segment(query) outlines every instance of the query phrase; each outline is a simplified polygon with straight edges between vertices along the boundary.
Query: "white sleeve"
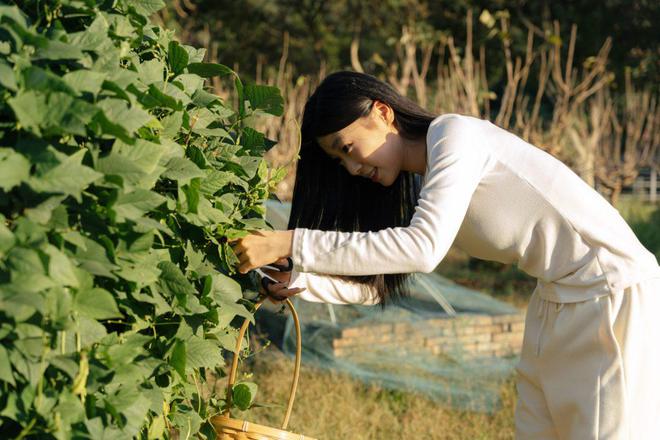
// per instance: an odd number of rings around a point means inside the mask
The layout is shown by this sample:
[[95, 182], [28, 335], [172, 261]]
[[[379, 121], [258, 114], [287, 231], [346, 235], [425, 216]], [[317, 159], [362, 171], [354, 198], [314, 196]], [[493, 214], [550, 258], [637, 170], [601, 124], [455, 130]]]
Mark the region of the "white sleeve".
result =
[[484, 172], [490, 156], [483, 144], [485, 140], [478, 129], [464, 117], [457, 115], [443, 115], [433, 121], [427, 135], [427, 168], [419, 199], [409, 226], [403, 227], [391, 227], [375, 232], [347, 232], [314, 230], [305, 228], [294, 228], [292, 260], [296, 269], [300, 272], [346, 275], [363, 275], [397, 273], [432, 272], [444, 257], [453, 242], [467, 211], [472, 196]]
[[319, 302], [335, 304], [356, 304], [373, 305], [379, 303], [379, 299], [376, 293], [369, 285], [365, 285], [349, 282], [333, 276], [313, 273], [298, 272], [294, 267], [291, 274], [291, 278], [288, 287], [289, 289], [300, 288], [307, 289], [296, 295], [304, 300], [312, 302]]

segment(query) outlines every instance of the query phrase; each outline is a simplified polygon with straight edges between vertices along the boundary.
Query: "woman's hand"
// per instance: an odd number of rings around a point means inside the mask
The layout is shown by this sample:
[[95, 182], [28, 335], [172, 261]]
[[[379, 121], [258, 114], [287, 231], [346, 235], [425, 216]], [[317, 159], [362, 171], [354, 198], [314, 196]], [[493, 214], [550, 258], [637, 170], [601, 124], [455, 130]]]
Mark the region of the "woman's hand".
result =
[[233, 250], [240, 262], [238, 270], [241, 273], [246, 273], [256, 268], [272, 263], [281, 258], [285, 258], [291, 255], [293, 238], [293, 230], [281, 231], [272, 231], [260, 230], [252, 233], [244, 237], [236, 239], [230, 241]]
[[[301, 288], [290, 289], [287, 287], [290, 283], [291, 276], [291, 272], [282, 272], [270, 269], [262, 269], [266, 274], [279, 281], [279, 283], [273, 284], [268, 284], [268, 287], [264, 292], [261, 286], [262, 293], [267, 294], [271, 302], [275, 303], [279, 303], [307, 289]], [[286, 265], [286, 259], [281, 259], [274, 263], [280, 265]]]

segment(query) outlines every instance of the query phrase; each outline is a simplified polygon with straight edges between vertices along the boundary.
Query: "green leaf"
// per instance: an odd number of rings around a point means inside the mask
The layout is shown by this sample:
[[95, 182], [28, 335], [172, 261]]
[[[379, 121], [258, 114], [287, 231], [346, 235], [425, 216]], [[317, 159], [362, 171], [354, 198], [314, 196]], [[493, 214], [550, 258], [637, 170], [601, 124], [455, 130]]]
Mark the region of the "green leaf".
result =
[[144, 95], [141, 99], [141, 101], [145, 107], [150, 109], [155, 107], [170, 108], [176, 111], [182, 110], [183, 106], [181, 102], [171, 96], [164, 93], [153, 84], [149, 84], [148, 93]]
[[159, 278], [159, 290], [168, 297], [175, 297], [181, 305], [185, 306], [188, 296], [193, 296], [196, 292], [195, 288], [194, 288], [183, 274], [177, 265], [169, 261], [163, 261], [158, 264], [158, 268], [162, 271]]
[[153, 417], [148, 429], [147, 438], [149, 440], [155, 440], [159, 439], [164, 438], [164, 433], [166, 428], [166, 424], [165, 419], [163, 415], [158, 415]]
[[86, 237], [83, 237], [85, 245], [84, 249], [81, 247], [76, 250], [75, 258], [80, 263], [80, 267], [86, 271], [96, 275], [104, 276], [112, 279], [116, 279], [112, 272], [114, 270], [119, 269], [119, 267], [111, 262], [108, 258], [105, 247], [104, 247], [95, 241]]
[[[108, 361], [113, 365], [122, 365], [131, 362], [138, 356], [146, 354], [144, 347], [145, 344], [153, 338], [139, 333], [132, 333], [127, 336], [123, 335], [124, 341], [120, 343], [114, 341], [110, 344], [103, 347], [99, 350], [104, 353]], [[107, 338], [106, 338], [102, 342], [103, 345]]]
[[77, 60], [83, 58], [83, 53], [78, 47], [58, 40], [47, 40], [47, 45], [43, 48], [38, 49], [33, 59], [37, 60], [42, 59], [56, 60], [71, 59]]
[[102, 87], [103, 83], [107, 76], [107, 73], [88, 70], [75, 70], [64, 75], [63, 80], [74, 90], [78, 93], [88, 92], [95, 96], [98, 94]]
[[94, 20], [85, 31], [69, 34], [70, 42], [73, 45], [83, 50], [91, 51], [94, 50], [103, 50], [103, 48], [113, 45], [108, 32], [109, 25], [104, 14], [98, 14]]
[[249, 409], [254, 400], [256, 396], [257, 390], [257, 385], [251, 382], [241, 382], [234, 385], [232, 389], [232, 401], [239, 409], [244, 411]]
[[212, 274], [212, 281], [211, 294], [215, 299], [217, 303], [234, 303], [243, 297], [241, 285], [233, 279], [221, 273]]
[[200, 200], [199, 185], [199, 179], [192, 179], [189, 185], [183, 185], [180, 190], [185, 194], [185, 198], [187, 206], [187, 212], [193, 213], [197, 213]]
[[212, 123], [217, 121], [217, 115], [208, 109], [203, 108], [190, 111], [191, 123], [193, 132], [198, 132], [195, 130], [203, 129], [207, 127]]
[[168, 48], [168, 63], [171, 69], [175, 74], [179, 74], [185, 69], [188, 64], [189, 57], [187, 51], [176, 41], [170, 41]]
[[221, 98], [214, 94], [208, 92], [202, 89], [198, 89], [192, 96], [192, 101], [196, 107], [209, 107], [211, 103], [217, 103], [221, 105], [214, 106], [214, 112], [216, 115], [218, 120], [227, 118], [231, 116], [235, 113], [234, 111], [220, 104], [222, 102]]
[[165, 70], [165, 65], [161, 60], [157, 59], [153, 59], [151, 60], [145, 61], [135, 66], [140, 74], [140, 81], [143, 83], [148, 85], [155, 82], [161, 82], [164, 80]]
[[189, 222], [197, 226], [210, 226], [227, 223], [231, 223], [230, 218], [220, 210], [213, 207], [208, 199], [201, 197], [196, 202], [197, 213], [188, 212], [183, 215]]
[[146, 213], [152, 210], [165, 202], [166, 198], [159, 194], [149, 190], [143, 189], [137, 189], [129, 193], [121, 193], [115, 202], [112, 206], [117, 215], [123, 218], [133, 219], [141, 217]]
[[169, 362], [172, 367], [178, 372], [182, 379], [186, 378], [185, 372], [186, 366], [186, 350], [185, 343], [180, 340], [176, 340], [173, 346], [170, 357]]
[[103, 118], [98, 119], [104, 131], [109, 134], [118, 136], [123, 134], [121, 130], [125, 130], [129, 135], [134, 133], [137, 129], [143, 126], [153, 118], [151, 115], [141, 108], [137, 107], [129, 107], [125, 101], [118, 99], [108, 98], [100, 101], [95, 105], [102, 110]]
[[249, 150], [259, 151], [256, 147], [263, 147], [265, 138], [264, 134], [257, 131], [249, 127], [245, 127], [241, 135], [240, 142], [241, 146]]
[[125, 418], [125, 425], [122, 426], [122, 431], [125, 437], [123, 438], [133, 438], [137, 434], [144, 423], [151, 403], [148, 398], [141, 393], [141, 389], [132, 388], [122, 386], [116, 394], [110, 395], [106, 398], [106, 404], [111, 405], [114, 410]]
[[46, 70], [36, 66], [29, 66], [22, 71], [23, 82], [26, 89], [43, 91], [46, 92], [56, 91], [74, 95], [76, 91], [65, 81], [60, 77]]
[[[76, 322], [76, 331], [81, 337], [81, 343], [82, 347], [90, 347], [103, 339], [107, 334], [104, 325], [93, 319], [83, 315], [77, 317]], [[72, 340], [69, 346], [75, 347], [75, 340]]]
[[25, 157], [11, 149], [5, 148], [0, 148], [0, 188], [7, 192], [29, 178], [30, 163]]
[[58, 405], [55, 407], [54, 411], [60, 414], [64, 423], [68, 424], [73, 424], [81, 422], [85, 419], [85, 410], [79, 398], [70, 392], [63, 392], [59, 397]]
[[26, 291], [38, 292], [40, 290], [45, 289], [54, 285], [53, 281], [46, 276], [44, 263], [39, 254], [36, 250], [24, 247], [14, 247], [9, 253], [6, 261], [7, 267], [10, 271], [12, 283], [16, 285], [26, 284], [22, 287]]
[[204, 84], [204, 78], [194, 74], [182, 73], [176, 77], [176, 79], [172, 83], [178, 86], [181, 85], [182, 89], [187, 95], [191, 96], [198, 90], [202, 89]]
[[213, 340], [205, 339], [195, 336], [193, 336], [186, 341], [186, 368], [194, 370], [203, 367], [215, 368], [224, 365], [224, 362], [221, 353], [221, 348]]
[[5, 224], [5, 217], [0, 213], [0, 257], [4, 257], [4, 254], [12, 248], [16, 242], [14, 235], [11, 231]]
[[77, 99], [67, 93], [55, 92], [44, 93], [33, 90], [19, 92], [16, 96], [7, 101], [12, 108], [19, 123], [19, 127], [32, 131], [39, 136], [43, 133], [51, 135], [69, 133], [86, 136], [86, 126], [95, 116], [98, 112], [97, 107], [83, 100]]
[[203, 48], [196, 48], [192, 46], [188, 45], [182, 45], [182, 46], [188, 53], [190, 62], [200, 62], [203, 60], [206, 53], [206, 49], [202, 47]]
[[68, 242], [86, 251], [86, 247], [85, 243], [84, 238], [79, 232], [75, 231], [68, 231], [61, 234], [63, 239]]
[[87, 151], [86, 149], [82, 149], [65, 159], [61, 164], [41, 175], [31, 177], [29, 181], [30, 186], [36, 191], [56, 193], [61, 193], [73, 196], [77, 201], [81, 202], [81, 193], [88, 185], [103, 176], [92, 169], [81, 164], [83, 158]]
[[66, 209], [61, 205], [62, 201], [68, 196], [64, 195], [65, 196], [54, 196], [50, 197], [35, 207], [25, 209], [25, 216], [36, 223], [44, 225], [48, 225], [54, 213], [59, 209], [64, 210], [64, 214], [66, 217]]
[[0, 18], [9, 18], [15, 22], [23, 28], [27, 28], [28, 24], [27, 23], [27, 17], [24, 12], [17, 7], [13, 6], [0, 5]]
[[10, 66], [6, 63], [0, 59], [0, 85], [1, 85], [10, 90], [15, 91], [17, 90], [17, 86], [15, 77], [14, 72]]
[[180, 183], [188, 183], [191, 179], [199, 177], [205, 177], [205, 173], [192, 161], [186, 158], [173, 158], [166, 165], [166, 171], [161, 175], [169, 179], [180, 181]]
[[149, 16], [154, 13], [165, 7], [165, 3], [161, 0], [122, 0], [122, 3], [127, 6], [134, 7], [138, 13], [145, 16]]
[[116, 175], [121, 176], [124, 180], [124, 188], [131, 189], [135, 186], [145, 189], [152, 188], [163, 168], [158, 165], [161, 158], [167, 151], [166, 147], [140, 139], [137, 139], [134, 145], [129, 145], [119, 141], [116, 142], [110, 155], [99, 160], [97, 170], [107, 175]]
[[[125, 279], [136, 283], [140, 287], [157, 282], [161, 272], [156, 265], [164, 258], [159, 252], [150, 249], [148, 252], [136, 252], [132, 245], [129, 257], [117, 259], [121, 269], [115, 273]], [[145, 237], [153, 237], [153, 234], [145, 234]], [[151, 248], [152, 242], [151, 239], [148, 244]]]
[[257, 85], [247, 85], [244, 89], [244, 95], [251, 105], [252, 109], [260, 109], [267, 113], [277, 116], [281, 116], [283, 112], [283, 104], [284, 102], [279, 89], [273, 86]]
[[49, 134], [58, 134], [69, 133], [83, 136], [87, 135], [87, 125], [95, 116], [98, 112], [97, 107], [83, 100], [75, 98], [65, 93], [49, 93], [47, 96], [47, 110], [44, 114], [43, 121], [44, 131]]
[[232, 74], [235, 72], [232, 69], [224, 65], [216, 63], [192, 63], [187, 66], [188, 68], [188, 72], [198, 75], [205, 78], [209, 78], [215, 76], [222, 76]]
[[176, 137], [176, 136], [181, 128], [183, 119], [183, 111], [178, 111], [167, 116], [160, 121], [163, 128], [160, 135], [172, 138]]
[[242, 304], [226, 302], [223, 302], [217, 311], [218, 315], [218, 328], [227, 327], [236, 316], [240, 316], [245, 318], [254, 324], [254, 315]]
[[46, 101], [44, 96], [33, 91], [21, 91], [14, 97], [6, 100], [14, 112], [19, 126], [34, 131], [37, 135], [41, 135], [40, 126], [43, 120], [43, 116], [46, 111], [47, 107]]
[[79, 287], [79, 283], [78, 279], [74, 273], [74, 267], [69, 258], [63, 253], [55, 247], [51, 245], [47, 245], [43, 251], [49, 256], [48, 269], [48, 273], [51, 278], [61, 286]]
[[106, 290], [101, 288], [84, 289], [77, 292], [74, 298], [74, 310], [85, 316], [94, 319], [104, 319], [119, 318], [123, 316], [119, 310], [112, 294]]
[[15, 380], [13, 374], [7, 351], [3, 345], [0, 345], [0, 380], [8, 383], [14, 386], [16, 386]]
[[57, 286], [46, 291], [46, 315], [49, 317], [50, 325], [59, 330], [65, 330], [70, 327], [72, 323], [71, 317], [72, 301], [70, 290], [61, 286]]
[[263, 158], [254, 156], [242, 156], [237, 159], [244, 172], [246, 173], [247, 177], [251, 179], [255, 176], [260, 164], [263, 160]]

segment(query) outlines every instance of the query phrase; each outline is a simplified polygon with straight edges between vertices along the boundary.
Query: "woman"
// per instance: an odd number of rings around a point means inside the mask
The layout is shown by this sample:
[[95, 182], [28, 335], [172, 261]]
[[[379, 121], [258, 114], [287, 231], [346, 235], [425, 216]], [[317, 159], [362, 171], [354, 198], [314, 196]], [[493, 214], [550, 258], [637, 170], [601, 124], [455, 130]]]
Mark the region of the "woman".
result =
[[[559, 160], [487, 121], [451, 113], [434, 117], [373, 76], [340, 71], [327, 77], [310, 97], [304, 109], [301, 148], [288, 231], [258, 231], [234, 242], [241, 273], [291, 256], [294, 266], [291, 275], [270, 271], [281, 283], [269, 286], [270, 293], [284, 298], [298, 293], [306, 300], [339, 303], [382, 304], [402, 296], [409, 273], [433, 271], [453, 243], [476, 258], [517, 264], [519, 268], [538, 279], [527, 313], [522, 353], [517, 372], [516, 436], [521, 439], [660, 439], [660, 268], [653, 254], [645, 249], [615, 209]], [[414, 174], [424, 176], [419, 190]]]

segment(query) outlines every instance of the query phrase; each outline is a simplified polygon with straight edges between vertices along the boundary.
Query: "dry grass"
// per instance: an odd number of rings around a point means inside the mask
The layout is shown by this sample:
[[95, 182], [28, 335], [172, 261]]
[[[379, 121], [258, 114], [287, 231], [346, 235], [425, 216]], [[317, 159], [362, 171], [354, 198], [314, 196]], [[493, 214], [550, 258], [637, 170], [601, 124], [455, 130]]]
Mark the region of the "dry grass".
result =
[[[512, 379], [503, 385], [501, 393], [503, 406], [493, 414], [487, 414], [456, 410], [415, 394], [385, 390], [376, 386], [369, 386], [342, 374], [317, 369], [303, 364], [296, 401], [288, 430], [325, 440], [410, 439], [513, 439], [513, 415], [515, 404], [515, 387]], [[258, 402], [266, 404], [281, 404], [281, 407], [253, 409], [243, 415], [247, 420], [271, 426], [280, 426], [289, 389], [293, 362], [272, 346], [258, 354], [251, 366], [243, 365], [254, 375], [249, 379], [259, 384]]]

